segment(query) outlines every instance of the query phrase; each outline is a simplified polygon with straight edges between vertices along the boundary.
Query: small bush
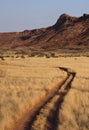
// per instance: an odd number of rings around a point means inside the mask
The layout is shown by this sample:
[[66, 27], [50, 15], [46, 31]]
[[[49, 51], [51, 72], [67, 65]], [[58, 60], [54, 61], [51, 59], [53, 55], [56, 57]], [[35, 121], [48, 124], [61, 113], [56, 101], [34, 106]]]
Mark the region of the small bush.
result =
[[0, 56], [1, 61], [2, 60], [5, 60], [3, 56]]
[[55, 57], [55, 54], [53, 53], [50, 54], [52, 55], [50, 56]]
[[36, 54], [32, 53], [28, 56], [30, 57], [34, 57], [35, 55]]
[[44, 57], [44, 54], [40, 53], [39, 55], [38, 53], [38, 57]]
[[25, 58], [24, 54], [23, 56], [22, 54], [21, 58]]
[[19, 58], [19, 56], [16, 56], [16, 58]]
[[50, 56], [48, 55], [46, 55], [46, 58], [50, 58]]

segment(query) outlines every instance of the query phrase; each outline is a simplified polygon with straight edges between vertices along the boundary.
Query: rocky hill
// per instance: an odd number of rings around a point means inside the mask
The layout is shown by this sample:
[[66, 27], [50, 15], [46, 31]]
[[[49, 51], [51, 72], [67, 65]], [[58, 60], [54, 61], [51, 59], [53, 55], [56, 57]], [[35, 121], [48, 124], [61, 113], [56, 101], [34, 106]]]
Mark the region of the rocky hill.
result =
[[36, 47], [44, 49], [56, 49], [60, 48], [76, 47], [82, 47], [88, 48], [89, 46], [89, 14], [84, 14], [83, 16], [79, 17], [72, 17], [66, 14], [62, 14], [54, 25], [49, 27], [45, 28], [30, 30], [26, 30], [22, 32], [4, 33], [0, 33], [0, 48], [5, 48], [9, 49], [21, 47]]

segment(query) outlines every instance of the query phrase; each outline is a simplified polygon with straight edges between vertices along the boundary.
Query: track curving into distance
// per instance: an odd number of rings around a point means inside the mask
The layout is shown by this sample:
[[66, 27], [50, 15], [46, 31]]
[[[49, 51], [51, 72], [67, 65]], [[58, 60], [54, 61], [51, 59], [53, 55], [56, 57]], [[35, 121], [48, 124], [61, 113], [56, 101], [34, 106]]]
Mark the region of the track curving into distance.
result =
[[67, 68], [61, 67], [56, 67], [67, 73], [67, 77], [58, 85], [58, 83], [56, 88], [55, 86], [55, 90], [51, 91], [50, 95], [49, 93], [45, 100], [44, 101], [40, 103], [28, 119], [28, 120], [25, 124], [23, 129], [20, 130], [57, 130], [58, 122], [58, 115], [60, 111], [60, 108], [64, 98], [69, 90], [70, 90], [71, 86], [71, 84], [73, 80], [76, 75], [76, 74], [77, 73], [72, 70]]

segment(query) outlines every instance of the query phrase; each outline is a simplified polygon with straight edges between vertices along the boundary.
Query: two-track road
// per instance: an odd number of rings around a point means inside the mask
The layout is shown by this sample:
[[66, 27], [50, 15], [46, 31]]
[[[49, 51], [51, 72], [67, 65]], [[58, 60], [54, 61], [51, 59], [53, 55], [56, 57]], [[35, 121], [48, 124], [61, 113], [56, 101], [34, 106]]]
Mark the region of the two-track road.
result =
[[60, 108], [64, 98], [69, 90], [70, 90], [71, 86], [71, 84], [76, 74], [77, 73], [72, 70], [67, 68], [59, 67], [57, 67], [63, 71], [65, 71], [67, 74], [66, 78], [60, 83], [56, 85], [55, 89], [51, 91], [43, 101], [44, 102], [42, 102], [35, 108], [30, 117], [28, 116], [29, 117], [27, 121], [24, 125], [24, 128], [20, 129], [23, 130], [57, 130], [58, 122], [58, 115], [60, 111]]

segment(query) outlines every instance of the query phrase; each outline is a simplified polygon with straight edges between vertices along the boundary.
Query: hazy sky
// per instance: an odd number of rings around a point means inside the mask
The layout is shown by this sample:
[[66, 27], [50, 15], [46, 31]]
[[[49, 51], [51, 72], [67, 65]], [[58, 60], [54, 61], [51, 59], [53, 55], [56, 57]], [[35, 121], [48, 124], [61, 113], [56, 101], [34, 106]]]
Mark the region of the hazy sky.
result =
[[46, 27], [50, 25], [53, 25], [61, 14], [64, 13], [68, 13], [70, 15], [79, 16], [83, 14], [84, 13], [89, 13], [89, 0], [0, 0], [0, 32], [5, 32], [18, 31], [22, 31], [26, 29], [31, 29], [43, 27]]

